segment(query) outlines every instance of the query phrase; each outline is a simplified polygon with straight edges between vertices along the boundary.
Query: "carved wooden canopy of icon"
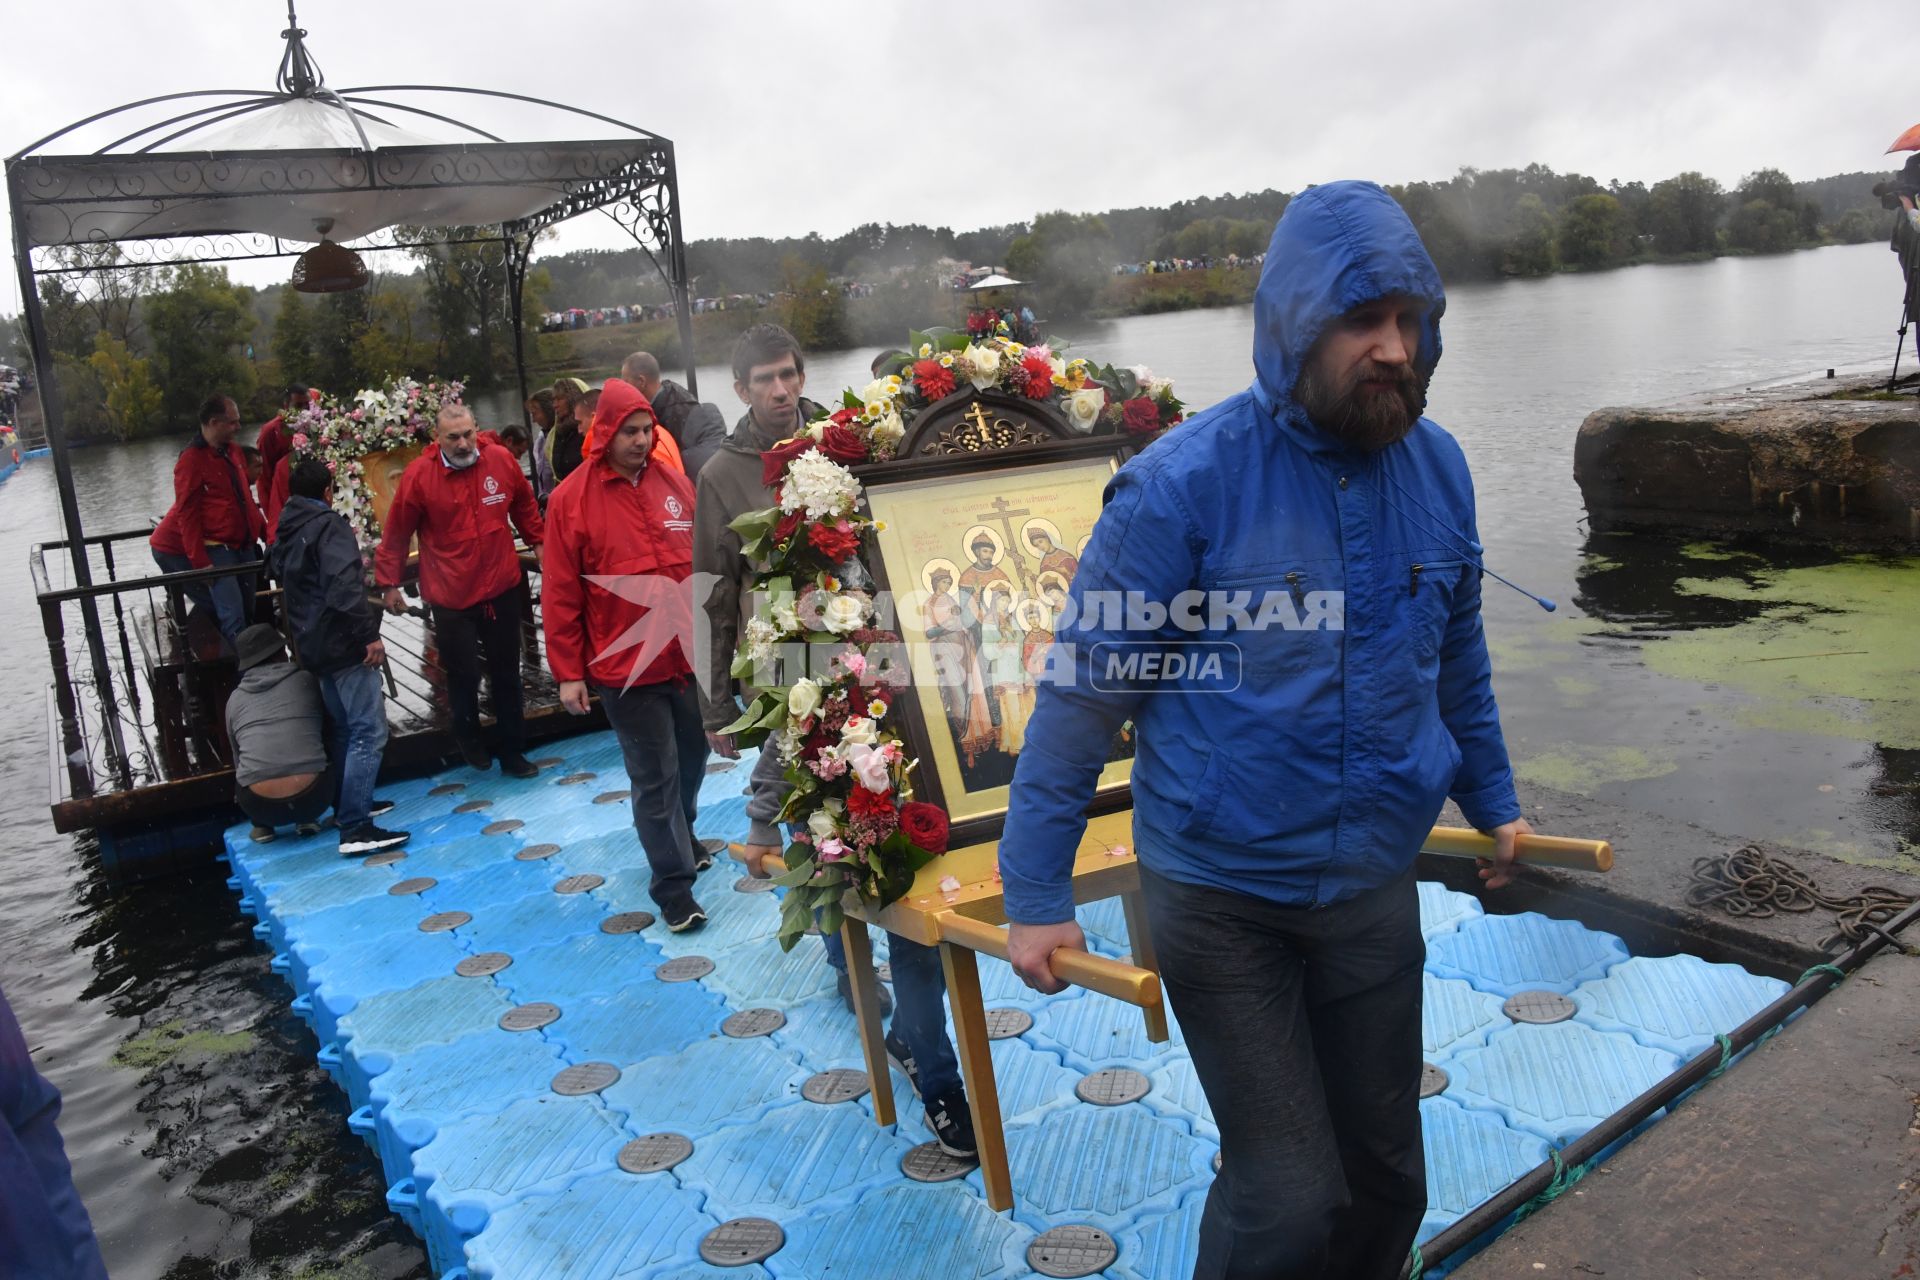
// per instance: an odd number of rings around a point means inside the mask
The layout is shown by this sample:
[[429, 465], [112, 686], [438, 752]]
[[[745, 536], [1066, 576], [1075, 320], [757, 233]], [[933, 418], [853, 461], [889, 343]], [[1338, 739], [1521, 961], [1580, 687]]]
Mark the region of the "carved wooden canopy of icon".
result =
[[1085, 439], [1086, 434], [1076, 431], [1049, 405], [995, 391], [960, 390], [922, 412], [903, 438], [897, 457], [904, 459], [987, 453]]

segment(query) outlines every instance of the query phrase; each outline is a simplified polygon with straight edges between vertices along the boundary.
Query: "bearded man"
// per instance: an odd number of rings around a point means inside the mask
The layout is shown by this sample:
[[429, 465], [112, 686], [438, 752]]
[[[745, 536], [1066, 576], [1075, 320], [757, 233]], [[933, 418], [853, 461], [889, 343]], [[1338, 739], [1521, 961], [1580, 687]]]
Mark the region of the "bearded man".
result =
[[[1423, 945], [1412, 864], [1448, 796], [1498, 847], [1481, 874], [1489, 888], [1506, 884], [1523, 820], [1498, 719], [1480, 613], [1480, 556], [1471, 479], [1459, 444], [1421, 413], [1440, 350], [1441, 280], [1409, 219], [1379, 186], [1339, 181], [1296, 197], [1276, 228], [1255, 298], [1254, 384], [1150, 447], [1117, 472], [1076, 578], [1054, 661], [1076, 677], [1041, 687], [1015, 775], [1000, 854], [1013, 967], [1035, 989], [1060, 991], [1048, 959], [1056, 948], [1083, 949], [1068, 878], [1109, 742], [1127, 720], [1138, 728], [1133, 835], [1163, 979], [1221, 1134], [1223, 1165], [1203, 1210], [1196, 1278], [1365, 1280], [1399, 1275], [1426, 1205], [1419, 1109]], [[1108, 653], [1200, 639], [1235, 647], [1238, 672], [1118, 679]], [[1201, 608], [1169, 608], [1155, 630], [1123, 628], [1187, 592]], [[1085, 608], [1091, 592], [1122, 593], [1126, 610]]]

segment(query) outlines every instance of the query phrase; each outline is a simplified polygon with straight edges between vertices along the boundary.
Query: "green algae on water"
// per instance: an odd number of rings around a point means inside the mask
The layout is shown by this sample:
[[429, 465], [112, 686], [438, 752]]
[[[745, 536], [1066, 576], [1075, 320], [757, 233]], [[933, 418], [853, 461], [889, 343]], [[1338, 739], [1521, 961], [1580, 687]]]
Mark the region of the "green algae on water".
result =
[[1552, 748], [1514, 761], [1515, 774], [1529, 783], [1559, 791], [1593, 797], [1598, 788], [1606, 784], [1637, 781], [1664, 776], [1676, 772], [1679, 764], [1668, 755], [1630, 746], [1593, 746], [1576, 744]]
[[1723, 685], [1748, 695], [1753, 701], [1734, 714], [1751, 726], [1867, 741], [1895, 749], [1920, 749], [1920, 683], [1914, 676], [1920, 657], [1920, 558], [1891, 559], [1861, 555], [1821, 566], [1778, 569], [1747, 567], [1739, 578], [1692, 578], [1675, 585], [1684, 594], [1759, 604], [1759, 614], [1736, 625], [1674, 633], [1644, 648], [1645, 661], [1655, 670], [1670, 677]]
[[219, 1033], [207, 1030], [186, 1032], [184, 1020], [175, 1019], [138, 1035], [121, 1046], [112, 1056], [113, 1065], [129, 1069], [147, 1071], [183, 1059], [200, 1060], [223, 1057], [252, 1050], [257, 1040], [251, 1032]]

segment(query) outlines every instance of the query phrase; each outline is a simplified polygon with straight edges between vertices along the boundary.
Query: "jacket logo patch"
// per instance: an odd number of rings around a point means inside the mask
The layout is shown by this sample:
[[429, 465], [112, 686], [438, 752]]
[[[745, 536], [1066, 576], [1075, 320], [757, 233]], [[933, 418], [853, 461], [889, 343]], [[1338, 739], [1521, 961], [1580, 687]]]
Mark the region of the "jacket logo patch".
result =
[[676, 496], [670, 495], [665, 500], [666, 509], [669, 516], [677, 519], [683, 515], [683, 508]]
[[489, 494], [497, 494], [499, 491], [499, 482], [495, 476], [488, 474], [484, 480], [484, 487]]

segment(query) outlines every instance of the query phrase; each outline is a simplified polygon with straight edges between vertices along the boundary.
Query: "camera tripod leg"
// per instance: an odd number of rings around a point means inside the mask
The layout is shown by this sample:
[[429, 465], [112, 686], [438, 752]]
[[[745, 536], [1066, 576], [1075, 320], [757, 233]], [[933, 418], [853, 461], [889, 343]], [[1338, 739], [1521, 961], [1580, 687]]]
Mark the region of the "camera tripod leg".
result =
[[[1908, 285], [1903, 302], [1902, 315], [1897, 331], [1896, 346], [1892, 368], [1886, 390], [1890, 393], [1897, 389], [1899, 365], [1909, 327], [1913, 319], [1913, 301], [1920, 286], [1920, 254], [1916, 254], [1915, 260], [1909, 268]], [[1920, 359], [1920, 338], [1916, 338], [1917, 359]], [[1916, 395], [1920, 397], [1920, 389], [1916, 389]]]

